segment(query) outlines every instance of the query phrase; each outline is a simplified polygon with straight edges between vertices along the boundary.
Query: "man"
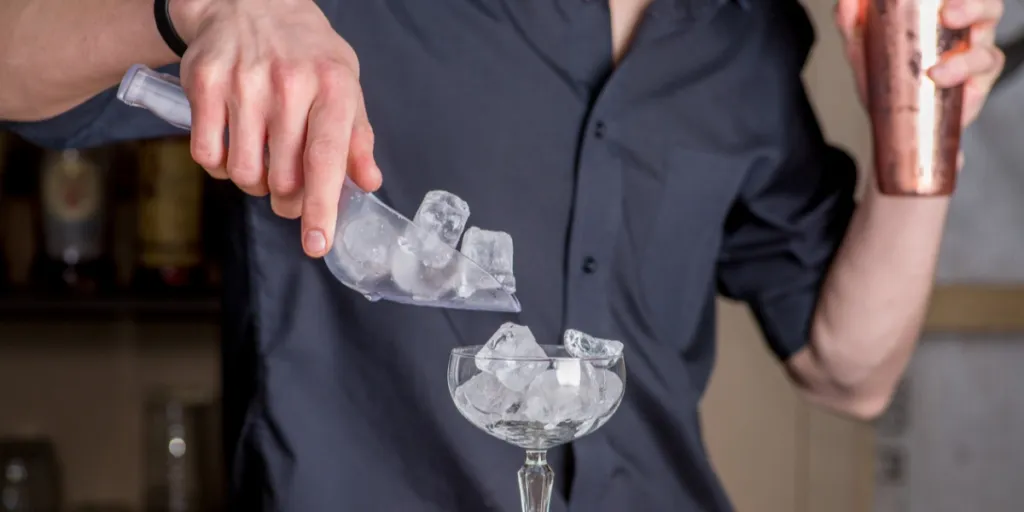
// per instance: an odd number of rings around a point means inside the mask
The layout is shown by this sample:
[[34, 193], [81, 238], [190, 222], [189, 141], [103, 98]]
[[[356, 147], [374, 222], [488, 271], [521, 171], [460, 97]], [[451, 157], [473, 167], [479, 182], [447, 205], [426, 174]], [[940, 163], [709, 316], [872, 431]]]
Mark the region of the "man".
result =
[[[704, 0], [454, 0], [448, 1], [170, 0], [170, 21], [188, 47], [179, 69], [193, 106], [192, 156], [215, 177], [230, 179], [251, 196], [235, 205], [234, 252], [227, 279], [224, 383], [236, 510], [302, 512], [337, 510], [462, 512], [518, 510], [517, 491], [508, 478], [522, 463], [522, 451], [489, 438], [458, 416], [443, 378], [448, 351], [455, 345], [481, 343], [506, 319], [529, 325], [541, 340], [555, 341], [566, 326], [625, 341], [629, 376], [626, 398], [615, 417], [598, 432], [550, 455], [559, 479], [553, 511], [723, 511], [731, 508], [706, 458], [696, 411], [713, 362], [715, 291], [750, 303], [770, 345], [808, 400], [861, 419], [881, 412], [914, 347], [930, 287], [947, 199], [891, 199], [870, 191], [854, 209], [852, 162], [823, 141], [799, 76], [814, 36], [798, 1]], [[0, 9], [0, 115], [17, 131], [43, 144], [80, 146], [173, 133], [145, 112], [118, 105], [107, 90], [133, 62], [162, 67], [177, 60], [155, 27], [149, 0], [69, 3], [56, 0], [7, 0]], [[377, 190], [400, 211], [410, 214], [428, 189], [448, 189], [470, 202], [473, 224], [512, 233], [522, 315], [459, 312], [370, 302], [334, 281], [319, 258], [333, 242], [336, 200], [345, 170], [364, 188]], [[967, 82], [969, 122], [1003, 64], [991, 31], [1003, 8], [998, 0], [950, 0], [943, 17], [951, 27], [973, 26], [971, 50], [951, 57], [930, 72], [940, 87]], [[836, 10], [854, 72], [863, 77], [856, 0], [843, 0]]]

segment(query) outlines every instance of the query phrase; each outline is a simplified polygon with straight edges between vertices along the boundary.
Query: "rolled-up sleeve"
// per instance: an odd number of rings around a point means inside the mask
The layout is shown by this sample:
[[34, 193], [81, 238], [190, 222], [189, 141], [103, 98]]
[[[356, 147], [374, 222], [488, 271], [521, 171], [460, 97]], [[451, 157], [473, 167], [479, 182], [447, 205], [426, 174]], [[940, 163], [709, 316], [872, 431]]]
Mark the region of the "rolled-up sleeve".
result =
[[[53, 149], [80, 148], [89, 148], [126, 140], [141, 140], [173, 135], [181, 135], [186, 133], [170, 125], [143, 109], [130, 107], [116, 99], [116, 89], [111, 88], [88, 100], [77, 107], [50, 119], [32, 122], [9, 122], [0, 120], [0, 129], [9, 130], [40, 146]], [[174, 75], [178, 75], [178, 66], [174, 65], [159, 70]]]
[[794, 85], [788, 115], [779, 116], [777, 144], [772, 149], [773, 157], [761, 159], [751, 172], [727, 220], [717, 274], [719, 293], [748, 303], [759, 323], [770, 348], [783, 361], [806, 345], [820, 288], [832, 259], [844, 235], [854, 208], [854, 192], [857, 174], [854, 162], [846, 153], [826, 143], [801, 85]]

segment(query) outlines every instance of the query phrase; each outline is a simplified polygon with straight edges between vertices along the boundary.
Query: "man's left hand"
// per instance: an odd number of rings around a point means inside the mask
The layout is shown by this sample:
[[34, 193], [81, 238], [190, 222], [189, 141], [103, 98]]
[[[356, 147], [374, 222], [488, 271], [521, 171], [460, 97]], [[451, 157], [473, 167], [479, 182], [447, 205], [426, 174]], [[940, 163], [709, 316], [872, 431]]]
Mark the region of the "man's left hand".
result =
[[[1004, 7], [1003, 0], [947, 0], [942, 10], [942, 18], [947, 27], [953, 29], [970, 28], [970, 49], [964, 52], [953, 53], [946, 56], [928, 72], [938, 87], [951, 87], [964, 84], [964, 126], [973, 122], [979, 113], [993, 85], [1003, 68], [1005, 58], [1002, 52], [995, 44], [995, 29], [1003, 13]], [[838, 0], [836, 8], [836, 22], [846, 41], [846, 52], [854, 71], [862, 101], [866, 99], [866, 85], [862, 35], [863, 18], [861, 5], [863, 0]]]

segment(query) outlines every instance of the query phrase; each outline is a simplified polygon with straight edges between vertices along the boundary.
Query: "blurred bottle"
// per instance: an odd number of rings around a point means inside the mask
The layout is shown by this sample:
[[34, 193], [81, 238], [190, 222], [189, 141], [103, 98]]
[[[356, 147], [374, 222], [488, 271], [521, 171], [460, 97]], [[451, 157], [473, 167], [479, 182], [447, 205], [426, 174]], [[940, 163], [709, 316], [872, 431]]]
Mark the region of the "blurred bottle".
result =
[[112, 227], [112, 251], [115, 268], [115, 284], [122, 291], [131, 288], [136, 266], [138, 243], [138, 184], [139, 156], [137, 143], [122, 143], [114, 147], [113, 162], [111, 168], [113, 176]]
[[107, 245], [109, 151], [102, 149], [87, 150], [68, 150], [47, 152], [40, 173], [40, 195], [42, 210], [42, 236], [44, 249], [40, 275], [48, 289], [79, 294], [91, 294], [108, 289], [112, 283], [112, 263]]
[[191, 159], [187, 137], [143, 142], [140, 147], [139, 196], [138, 255], [135, 284], [140, 293], [158, 295], [189, 295], [201, 292], [203, 283], [202, 255], [202, 204], [204, 171]]
[[865, 19], [864, 43], [867, 69], [868, 101], [873, 130], [876, 181], [880, 192], [887, 195], [942, 196], [951, 194], [955, 189], [962, 124], [963, 86], [939, 90], [926, 73], [946, 52], [964, 50], [968, 45], [968, 32], [964, 30], [950, 30], [943, 26], [940, 13], [944, 0], [860, 0]]
[[177, 389], [157, 391], [151, 394], [146, 404], [145, 489], [145, 509], [149, 512], [219, 512], [223, 510], [222, 479], [223, 466], [219, 462], [223, 451], [220, 444], [219, 411], [211, 395], [200, 390]]
[[43, 153], [41, 149], [13, 135], [7, 135], [5, 156], [1, 164], [4, 170], [2, 178], [3, 198], [0, 202], [0, 233], [2, 237], [3, 256], [7, 288], [23, 292], [31, 286], [33, 266], [38, 254], [38, 182], [37, 175]]
[[60, 512], [62, 505], [61, 476], [55, 450], [51, 441], [43, 437], [6, 438], [0, 441], [0, 512]]

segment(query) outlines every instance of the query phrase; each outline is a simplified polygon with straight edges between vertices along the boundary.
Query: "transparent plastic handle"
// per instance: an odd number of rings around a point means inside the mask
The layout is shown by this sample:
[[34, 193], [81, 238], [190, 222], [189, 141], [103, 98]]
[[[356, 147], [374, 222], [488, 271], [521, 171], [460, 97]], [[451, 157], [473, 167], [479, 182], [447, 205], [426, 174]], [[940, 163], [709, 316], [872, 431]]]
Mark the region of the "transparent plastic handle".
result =
[[140, 64], [136, 64], [131, 67], [123, 78], [117, 92], [117, 98], [129, 106], [144, 108], [174, 126], [186, 130], [191, 130], [191, 110], [189, 102], [177, 78], [171, 75], [160, 73]]

